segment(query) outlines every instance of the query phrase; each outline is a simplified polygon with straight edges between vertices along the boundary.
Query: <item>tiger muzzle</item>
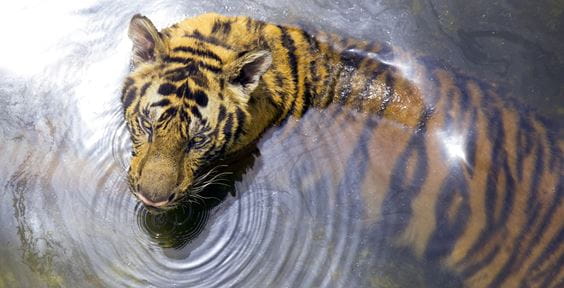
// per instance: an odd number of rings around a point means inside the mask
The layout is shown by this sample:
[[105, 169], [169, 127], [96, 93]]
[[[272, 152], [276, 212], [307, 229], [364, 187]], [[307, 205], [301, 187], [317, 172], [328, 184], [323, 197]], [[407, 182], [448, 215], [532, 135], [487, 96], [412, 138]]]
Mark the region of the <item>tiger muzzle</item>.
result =
[[171, 202], [176, 198], [176, 193], [178, 181], [178, 170], [175, 162], [165, 158], [159, 158], [155, 159], [151, 159], [146, 162], [141, 172], [136, 193], [135, 193], [138, 197], [145, 205], [155, 207], [161, 207], [165, 206]]

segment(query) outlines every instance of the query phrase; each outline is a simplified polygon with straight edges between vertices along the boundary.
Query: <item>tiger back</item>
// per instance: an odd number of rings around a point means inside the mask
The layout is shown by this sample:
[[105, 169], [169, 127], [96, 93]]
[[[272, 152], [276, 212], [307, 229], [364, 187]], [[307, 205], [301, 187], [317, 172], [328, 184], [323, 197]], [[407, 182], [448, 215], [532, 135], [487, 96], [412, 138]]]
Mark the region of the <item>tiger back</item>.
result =
[[216, 163], [243, 151], [258, 140], [269, 127], [282, 124], [290, 117], [301, 118], [311, 109], [329, 109], [340, 106], [370, 115], [362, 127], [373, 140], [361, 142], [377, 146], [386, 155], [373, 155], [368, 147], [364, 152], [367, 159], [377, 159], [380, 166], [390, 168], [379, 172], [378, 176], [364, 175], [360, 181], [361, 192], [375, 220], [401, 207], [407, 218], [389, 235], [395, 244], [410, 247], [418, 256], [441, 264], [459, 274], [466, 285], [472, 287], [559, 287], [564, 280], [562, 265], [564, 257], [563, 233], [564, 223], [562, 158], [564, 145], [558, 128], [551, 130], [546, 121], [506, 96], [490, 83], [444, 68], [427, 59], [414, 57], [376, 42], [345, 39], [321, 32], [309, 33], [297, 28], [270, 24], [248, 18], [206, 14], [180, 22], [159, 32], [146, 17], [136, 16], [132, 19], [129, 34], [134, 44], [133, 71], [125, 82], [122, 94], [124, 113], [132, 137], [133, 149], [129, 178], [134, 194], [147, 205], [162, 208], [174, 206], [178, 199], [199, 191], [204, 176]]

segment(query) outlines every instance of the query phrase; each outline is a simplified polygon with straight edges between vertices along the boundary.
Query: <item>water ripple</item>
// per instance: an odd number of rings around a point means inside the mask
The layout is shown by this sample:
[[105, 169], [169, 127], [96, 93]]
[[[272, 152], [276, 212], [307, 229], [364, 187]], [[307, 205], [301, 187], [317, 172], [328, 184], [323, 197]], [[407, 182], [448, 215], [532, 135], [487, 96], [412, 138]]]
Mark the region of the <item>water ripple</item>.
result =
[[[132, 3], [101, 0], [87, 3], [63, 1], [58, 5], [14, 2], [0, 11], [3, 30], [13, 44], [2, 46], [0, 73], [0, 185], [3, 190], [0, 195], [0, 286], [15, 287], [59, 286], [114, 287], [356, 287], [373, 285], [383, 272], [411, 279], [407, 287], [417, 287], [426, 265], [413, 257], [413, 252], [381, 245], [387, 230], [378, 229], [378, 214], [371, 210], [381, 201], [362, 187], [360, 170], [375, 176], [368, 182], [373, 190], [382, 189], [382, 171], [389, 171], [391, 165], [383, 158], [366, 159], [366, 155], [383, 155], [381, 145], [393, 145], [393, 140], [366, 132], [367, 120], [361, 115], [350, 115], [339, 120], [334, 111], [313, 111], [299, 122], [294, 119], [268, 132], [259, 144], [260, 156], [233, 169], [238, 175], [228, 188], [212, 187], [203, 192], [208, 199], [195, 199], [167, 212], [155, 214], [140, 205], [129, 191], [127, 173], [131, 145], [120, 108], [119, 93], [121, 82], [128, 69], [130, 47], [125, 30], [131, 15], [140, 12], [149, 15], [160, 28], [186, 16], [209, 11], [255, 16], [266, 21], [301, 23], [315, 28], [412, 47], [414, 52], [447, 57], [446, 62], [488, 79], [510, 81], [512, 92], [526, 91], [530, 101], [555, 119], [562, 115], [559, 98], [562, 45], [557, 40], [553, 18], [535, 15], [552, 9], [532, 9], [518, 17], [493, 17], [499, 9], [483, 1], [464, 6], [463, 14], [455, 4], [427, 5], [425, 1], [401, 1], [390, 3], [369, 1], [311, 2], [298, 5], [291, 1], [249, 1], [237, 5], [218, 0], [188, 4], [175, 0]], [[403, 215], [384, 215], [394, 221]], [[485, 20], [480, 9], [489, 12]]]

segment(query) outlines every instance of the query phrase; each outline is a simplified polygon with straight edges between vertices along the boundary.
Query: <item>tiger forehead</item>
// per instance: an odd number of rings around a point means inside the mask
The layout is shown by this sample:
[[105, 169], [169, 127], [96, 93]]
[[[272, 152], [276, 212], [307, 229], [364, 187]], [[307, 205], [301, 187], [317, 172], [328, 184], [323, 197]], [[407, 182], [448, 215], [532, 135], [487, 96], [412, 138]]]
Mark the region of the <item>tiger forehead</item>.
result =
[[196, 84], [205, 88], [214, 77], [209, 77], [205, 71], [197, 60], [185, 57], [181, 58], [173, 59], [168, 55], [164, 55], [161, 63], [152, 63], [141, 66], [130, 74], [130, 78], [136, 83], [146, 83], [158, 81], [178, 82], [182, 81], [186, 81], [190, 79]]
[[202, 65], [191, 60], [184, 63], [154, 64], [150, 66], [141, 68], [133, 74], [130, 78], [136, 85], [139, 97], [152, 102], [160, 101], [164, 98], [171, 102], [175, 102], [184, 100], [184, 102], [194, 102], [200, 106], [204, 107], [208, 104], [209, 97], [219, 93], [224, 84], [221, 78], [215, 77], [211, 77], [202, 71], [206, 69], [199, 66]]
[[[173, 118], [177, 118], [182, 122], [194, 122], [190, 119], [196, 119], [204, 123], [213, 109], [214, 103], [220, 104], [223, 97], [217, 97], [222, 92], [214, 92], [201, 86], [207, 86], [207, 80], [203, 80], [204, 76], [197, 78], [191, 77], [185, 78], [181, 81], [175, 82], [165, 79], [170, 73], [164, 73], [165, 77], [153, 77], [137, 79], [132, 79], [138, 89], [129, 89], [132, 91], [136, 91], [138, 99], [137, 103], [130, 111], [140, 116], [145, 119], [158, 122], [167, 121]], [[205, 81], [203, 84], [199, 82]]]
[[148, 104], [152, 107], [165, 107], [173, 105], [190, 109], [193, 113], [197, 114], [196, 109], [205, 109], [209, 107], [210, 97], [216, 95], [208, 90], [202, 89], [201, 85], [193, 85], [197, 82], [195, 81], [188, 79], [184, 81], [176, 83], [166, 81], [156, 84], [152, 91], [151, 96], [147, 96], [145, 97]]

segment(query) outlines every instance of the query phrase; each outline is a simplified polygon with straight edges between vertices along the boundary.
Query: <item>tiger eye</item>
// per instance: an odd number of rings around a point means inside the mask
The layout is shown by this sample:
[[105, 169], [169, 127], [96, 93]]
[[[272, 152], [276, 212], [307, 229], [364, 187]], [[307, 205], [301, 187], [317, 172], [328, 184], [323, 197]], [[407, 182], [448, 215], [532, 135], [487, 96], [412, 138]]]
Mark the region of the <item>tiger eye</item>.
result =
[[194, 148], [200, 148], [205, 142], [206, 138], [203, 136], [200, 135], [193, 137], [190, 142], [191, 142], [191, 146]]

